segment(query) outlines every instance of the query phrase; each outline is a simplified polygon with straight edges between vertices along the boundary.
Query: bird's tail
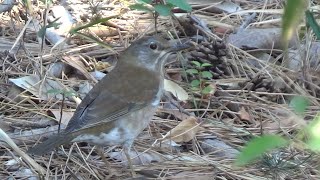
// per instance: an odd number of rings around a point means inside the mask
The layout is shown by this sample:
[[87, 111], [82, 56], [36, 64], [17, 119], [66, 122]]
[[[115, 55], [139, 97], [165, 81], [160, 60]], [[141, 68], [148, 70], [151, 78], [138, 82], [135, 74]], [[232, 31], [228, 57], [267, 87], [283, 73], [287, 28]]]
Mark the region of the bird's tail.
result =
[[42, 155], [51, 151], [55, 148], [63, 144], [65, 144], [73, 140], [73, 138], [71, 134], [70, 135], [65, 133], [59, 133], [59, 134], [49, 137], [50, 138], [41, 143], [29, 149], [28, 152], [30, 154], [38, 155]]

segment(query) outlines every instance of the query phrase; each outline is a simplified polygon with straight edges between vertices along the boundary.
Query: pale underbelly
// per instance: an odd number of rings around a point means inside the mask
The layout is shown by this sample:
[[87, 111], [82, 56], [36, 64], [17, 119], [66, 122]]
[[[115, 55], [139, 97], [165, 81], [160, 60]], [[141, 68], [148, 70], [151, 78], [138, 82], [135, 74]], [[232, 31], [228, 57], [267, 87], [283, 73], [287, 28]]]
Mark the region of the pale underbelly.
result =
[[130, 146], [133, 142], [136, 137], [147, 127], [155, 112], [157, 108], [156, 106], [150, 106], [137, 111], [133, 114], [118, 119], [113, 123], [109, 123], [110, 125], [115, 127], [109, 128], [108, 132], [102, 132], [98, 134], [83, 134], [76, 137], [72, 142], [86, 142], [101, 146], [110, 145], [122, 145], [126, 144]]

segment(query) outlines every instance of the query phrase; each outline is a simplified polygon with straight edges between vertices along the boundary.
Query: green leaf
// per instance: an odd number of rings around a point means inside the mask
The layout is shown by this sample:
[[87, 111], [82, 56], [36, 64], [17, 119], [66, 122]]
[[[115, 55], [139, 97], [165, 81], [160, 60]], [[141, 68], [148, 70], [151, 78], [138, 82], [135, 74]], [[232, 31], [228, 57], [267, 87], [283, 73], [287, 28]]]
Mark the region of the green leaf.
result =
[[213, 76], [211, 72], [207, 71], [203, 71], [202, 70], [201, 75], [203, 78], [207, 78], [211, 79]]
[[212, 90], [213, 89], [209, 86], [205, 86], [207, 87], [203, 88], [201, 92], [203, 93], [201, 94], [209, 94]]
[[306, 16], [306, 20], [308, 25], [310, 26], [317, 37], [317, 39], [320, 39], [320, 29], [319, 25], [314, 17], [314, 15], [308, 10], [305, 12]]
[[199, 73], [197, 69], [187, 69], [186, 72], [190, 74], [198, 74]]
[[154, 6], [156, 13], [157, 11], [160, 15], [165, 16], [169, 16], [171, 13], [171, 7], [168, 5], [159, 4]]
[[[23, 3], [29, 12], [30, 11], [32, 10], [32, 5], [31, 0], [22, 0]], [[2, 2], [3, 2], [3, 1], [2, 0]]]
[[78, 94], [74, 91], [73, 90], [67, 91], [59, 89], [51, 89], [46, 92], [49, 94], [64, 94], [65, 97], [68, 97], [77, 95]]
[[151, 4], [152, 2], [152, 0], [138, 0], [138, 2], [142, 2], [147, 4]]
[[115, 16], [111, 16], [106, 18], [97, 19], [88, 23], [84, 25], [79, 26], [71, 29], [69, 32], [70, 34], [74, 34], [79, 32], [80, 30], [88, 28], [100, 23], [102, 23], [114, 18], [116, 18], [119, 16], [117, 15], [113, 15]]
[[295, 112], [301, 115], [302, 114], [303, 114], [308, 106], [309, 102], [305, 97], [299, 96], [295, 96], [290, 102], [289, 106], [293, 108]]
[[72, 91], [68, 91], [64, 92], [64, 96], [67, 97], [76, 96], [77, 94], [75, 91], [71, 90]]
[[200, 62], [196, 61], [191, 61], [195, 66], [200, 68], [201, 66]]
[[132, 9], [138, 10], [141, 11], [149, 12], [153, 13], [153, 10], [146, 6], [142, 4], [132, 4], [134, 5], [130, 5], [129, 8]]
[[49, 5], [53, 4], [53, 1], [51, 0], [41, 0], [41, 2], [45, 3], [43, 4], [47, 3], [48, 4], [49, 2]]
[[111, 46], [105, 44], [104, 42], [97, 38], [93, 36], [90, 36], [86, 34], [79, 32], [80, 30], [88, 28], [93, 26], [97, 24], [105, 22], [113, 18], [119, 17], [117, 16], [119, 15], [116, 15], [105, 18], [97, 19], [88, 23], [84, 25], [79, 26], [71, 29], [69, 32], [71, 34], [76, 34], [89, 40], [91, 40], [96, 43], [112, 51], [114, 50], [111, 47]]
[[45, 37], [46, 29], [47, 29], [46, 26], [42, 26], [44, 27], [41, 27], [37, 33], [37, 36], [41, 38], [44, 38]]
[[213, 65], [209, 63], [208, 63], [204, 63], [200, 66], [203, 67], [209, 67]]
[[57, 23], [57, 22], [60, 18], [60, 17], [51, 22], [47, 24], [49, 25], [44, 26], [40, 28], [37, 34], [38, 37], [43, 38], [45, 37], [46, 29], [49, 28], [54, 27], [56, 30], [60, 24], [61, 26], [61, 23]]
[[200, 90], [199, 89], [199, 87], [191, 87], [191, 90], [196, 91]]
[[106, 44], [102, 41], [99, 39], [95, 37], [90, 35], [90, 36], [86, 34], [80, 32], [76, 32], [76, 34], [82, 37], [92, 41], [102, 46], [103, 47], [104, 47], [112, 51], [113, 51], [112, 47]]
[[200, 80], [192, 80], [190, 84], [191, 84], [192, 87], [198, 87], [200, 84]]
[[284, 44], [286, 48], [287, 46], [289, 41], [292, 36], [293, 35], [294, 35], [301, 18], [302, 18], [303, 12], [305, 11], [306, 7], [306, 2], [308, 1], [302, 0], [288, 0], [284, 10], [284, 13], [282, 19], [282, 41]]
[[288, 140], [285, 139], [280, 136], [276, 135], [262, 135], [264, 136], [254, 138], [249, 142], [247, 144], [242, 150], [238, 156], [236, 162], [234, 163], [238, 166], [240, 166], [245, 165], [262, 156], [262, 155], [268, 151], [276, 148], [283, 147], [288, 144]]
[[178, 7], [183, 10], [190, 12], [192, 9], [191, 5], [186, 2], [186, 0], [168, 0], [165, 2], [170, 3], [176, 6], [177, 7]]
[[307, 132], [309, 136], [307, 143], [308, 147], [312, 150], [318, 152], [320, 152], [320, 113], [318, 113], [312, 122], [308, 125], [306, 133]]
[[63, 93], [63, 90], [57, 89], [51, 89], [46, 92], [49, 94], [59, 94]]
[[63, 23], [57, 23], [57, 22], [60, 18], [61, 17], [58, 18], [53, 21], [47, 24], [49, 25], [45, 26], [48, 28], [54, 27], [56, 30], [59, 26], [60, 25]]

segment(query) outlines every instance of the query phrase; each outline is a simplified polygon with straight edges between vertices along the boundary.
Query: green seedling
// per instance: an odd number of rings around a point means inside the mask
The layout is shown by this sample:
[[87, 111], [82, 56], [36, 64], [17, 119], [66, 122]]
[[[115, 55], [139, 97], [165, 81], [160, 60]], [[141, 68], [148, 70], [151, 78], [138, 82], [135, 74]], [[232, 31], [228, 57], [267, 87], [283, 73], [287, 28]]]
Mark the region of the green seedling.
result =
[[212, 79], [213, 76], [211, 72], [209, 71], [204, 70], [206, 66], [207, 67], [213, 66], [211, 64], [207, 63], [201, 63], [197, 61], [191, 61], [195, 66], [195, 68], [187, 69], [186, 72], [187, 73], [197, 77], [197, 79], [192, 80], [190, 84], [192, 89], [192, 90], [197, 91], [201, 90], [202, 95], [203, 94], [207, 94], [211, 92], [212, 88], [208, 85], [206, 85], [206, 81], [207, 83], [208, 79]]
[[172, 9], [176, 7], [177, 7], [188, 12], [191, 12], [192, 8], [187, 2], [186, 0], [169, 0], [163, 1], [143, 0], [139, 0], [138, 3], [128, 6], [132, 9], [143, 11], [151, 13], [157, 13], [162, 16], [170, 16], [172, 13]]

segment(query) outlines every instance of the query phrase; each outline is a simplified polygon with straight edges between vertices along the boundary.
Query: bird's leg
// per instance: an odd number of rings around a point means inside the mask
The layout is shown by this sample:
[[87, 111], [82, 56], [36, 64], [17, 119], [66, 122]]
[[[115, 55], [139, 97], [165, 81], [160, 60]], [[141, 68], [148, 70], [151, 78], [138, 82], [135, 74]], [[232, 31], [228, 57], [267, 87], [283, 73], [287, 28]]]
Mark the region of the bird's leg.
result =
[[110, 164], [104, 155], [104, 152], [102, 147], [98, 146], [96, 146], [96, 149], [98, 154], [101, 158], [103, 162], [104, 162], [108, 169], [112, 168], [111, 167]]
[[129, 167], [130, 167], [132, 177], [136, 177], [136, 174], [133, 168], [132, 162], [130, 157], [129, 150], [130, 152], [130, 147], [128, 147], [124, 146], [123, 149], [124, 152], [128, 162]]
[[108, 170], [109, 174], [109, 176], [113, 176], [114, 174], [113, 170], [112, 169], [110, 164], [104, 154], [104, 152], [103, 147], [99, 146], [96, 146], [97, 152], [101, 158], [102, 160], [105, 164]]

